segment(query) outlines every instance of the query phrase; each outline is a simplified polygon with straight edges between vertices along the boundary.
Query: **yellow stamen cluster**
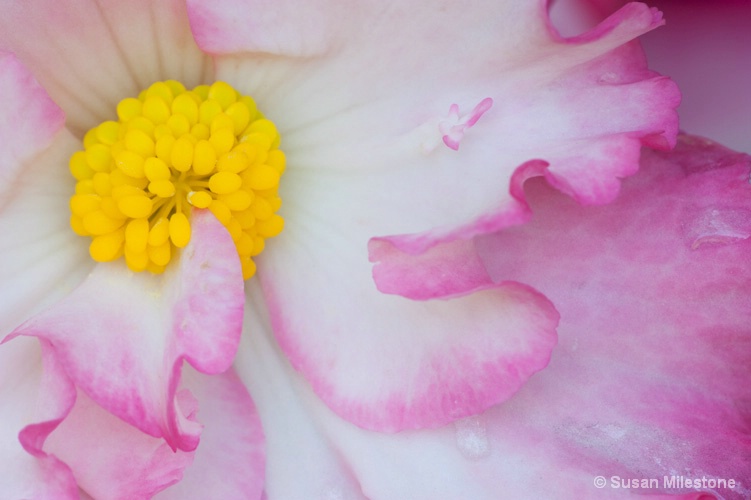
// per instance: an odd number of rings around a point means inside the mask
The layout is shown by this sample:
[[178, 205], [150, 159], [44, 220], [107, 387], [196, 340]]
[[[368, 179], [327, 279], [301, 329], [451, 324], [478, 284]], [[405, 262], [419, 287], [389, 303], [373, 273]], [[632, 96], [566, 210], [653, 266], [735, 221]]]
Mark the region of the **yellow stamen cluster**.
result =
[[118, 121], [107, 121], [90, 130], [84, 137], [84, 150], [74, 153], [70, 160], [70, 171], [77, 180], [75, 193], [70, 200], [72, 229], [79, 235], [91, 237], [90, 254], [96, 262], [113, 261], [124, 255], [128, 267], [134, 271], [162, 272], [179, 249], [187, 245], [191, 238], [190, 216], [192, 207], [210, 210], [231, 234], [241, 260], [244, 278], [248, 279], [256, 272], [253, 258], [263, 250], [266, 239], [280, 234], [285, 222], [277, 213], [282, 203], [276, 191], [285, 166], [285, 155], [278, 149], [280, 138], [274, 124], [260, 115], [252, 98], [240, 94], [225, 82], [199, 86], [188, 92], [180, 82], [170, 80], [153, 84], [136, 98], [126, 98], [117, 105]]

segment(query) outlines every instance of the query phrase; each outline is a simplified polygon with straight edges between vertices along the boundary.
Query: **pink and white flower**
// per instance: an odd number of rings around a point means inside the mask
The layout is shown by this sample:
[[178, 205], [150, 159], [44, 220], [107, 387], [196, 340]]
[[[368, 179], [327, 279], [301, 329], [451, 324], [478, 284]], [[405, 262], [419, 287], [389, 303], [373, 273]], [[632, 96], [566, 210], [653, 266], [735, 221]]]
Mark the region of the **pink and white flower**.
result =
[[[499, 247], [537, 245], [547, 219], [531, 214], [568, 200], [554, 220], [559, 230], [597, 218], [539, 181], [525, 194], [525, 181], [537, 176], [583, 205], [610, 203], [619, 194], [620, 178], [636, 173], [641, 145], [665, 149], [674, 146], [678, 95], [673, 83], [647, 69], [641, 49], [630, 41], [662, 23], [660, 13], [641, 4], [629, 4], [585, 34], [570, 38], [559, 37], [545, 15], [545, 2], [494, 2], [470, 8], [452, 3], [312, 3], [241, 1], [90, 2], [71, 0], [53, 5], [13, 2], [0, 22], [2, 58], [3, 113], [24, 125], [0, 128], [4, 153], [1, 224], [7, 228], [2, 290], [3, 332], [16, 337], [2, 345], [4, 390], [20, 402], [6, 416], [21, 437], [3, 435], [2, 460], [15, 463], [12, 496], [75, 498], [79, 488], [95, 498], [149, 497], [185, 476], [185, 480], [159, 494], [165, 497], [285, 498], [336, 497], [404, 498], [533, 496], [534, 480], [553, 463], [565, 465], [573, 498], [595, 497], [587, 462], [621, 474], [644, 472], [633, 451], [606, 441], [615, 435], [654, 438], [612, 416], [621, 406], [597, 406], [587, 394], [577, 412], [567, 414], [563, 379], [579, 384], [578, 359], [568, 362], [570, 331], [598, 331], [567, 293], [574, 264], [550, 267], [568, 248], [539, 248], [538, 272], [526, 274], [497, 257]], [[244, 297], [228, 236], [211, 215], [196, 214], [193, 246], [163, 280], [133, 275], [114, 264], [93, 266], [66, 223], [66, 155], [75, 150], [75, 137], [112, 113], [115, 103], [157, 80], [171, 77], [192, 84], [221, 78], [254, 97], [281, 131], [289, 165], [282, 190], [287, 228], [258, 261], [258, 278], [247, 283]], [[257, 402], [263, 433], [249, 397], [232, 371], [212, 377], [180, 372], [183, 359], [205, 375], [227, 370], [240, 338], [241, 307], [245, 296], [244, 336], [235, 368]], [[678, 419], [674, 429], [654, 435], [666, 443], [707, 427]], [[719, 460], [702, 466], [710, 474], [741, 473], [743, 461]], [[665, 467], [692, 467], [691, 458], [659, 449]], [[715, 416], [724, 433], [739, 421], [724, 405]], [[592, 265], [613, 257], [591, 243]], [[560, 493], [560, 483], [539, 484], [539, 495]], [[742, 396], [720, 383], [723, 404]], [[639, 206], [654, 208], [634, 178]], [[580, 451], [593, 443], [589, 425], [604, 425], [587, 454]], [[649, 387], [658, 395], [674, 387], [669, 380]], [[579, 345], [612, 349], [588, 335]], [[562, 347], [553, 352], [560, 311]], [[726, 434], [728, 448], [744, 434]], [[635, 210], [627, 201], [608, 210]], [[18, 336], [39, 336], [39, 347]]]

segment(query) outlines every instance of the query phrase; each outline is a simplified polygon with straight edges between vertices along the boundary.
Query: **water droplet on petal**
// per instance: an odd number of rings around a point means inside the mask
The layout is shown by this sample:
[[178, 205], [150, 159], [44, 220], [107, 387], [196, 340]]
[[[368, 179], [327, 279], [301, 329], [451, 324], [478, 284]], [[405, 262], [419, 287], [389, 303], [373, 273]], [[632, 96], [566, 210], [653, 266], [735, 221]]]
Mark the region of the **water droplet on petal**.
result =
[[687, 244], [694, 250], [704, 245], [725, 245], [737, 243], [747, 239], [751, 236], [751, 210], [739, 208], [706, 208], [688, 216], [684, 225]]
[[455, 423], [457, 446], [464, 457], [471, 460], [477, 460], [485, 457], [490, 454], [490, 446], [487, 434], [487, 430], [484, 418], [480, 416], [472, 416], [456, 421]]
[[598, 79], [599, 83], [610, 84], [618, 83], [620, 79], [618, 74], [617, 74], [613, 72], [607, 72], [603, 74]]

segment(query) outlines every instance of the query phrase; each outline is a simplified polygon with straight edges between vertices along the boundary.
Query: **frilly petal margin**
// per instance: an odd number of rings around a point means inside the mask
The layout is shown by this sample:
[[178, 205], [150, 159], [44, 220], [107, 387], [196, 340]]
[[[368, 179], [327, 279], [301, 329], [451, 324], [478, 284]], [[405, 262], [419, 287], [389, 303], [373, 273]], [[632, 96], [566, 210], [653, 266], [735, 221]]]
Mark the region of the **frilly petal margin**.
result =
[[182, 363], [185, 359], [200, 372], [214, 374], [222, 372], [230, 366], [241, 335], [244, 297], [242, 276], [234, 245], [227, 231], [208, 211], [194, 211], [192, 219], [193, 235], [190, 243], [183, 251], [178, 268], [171, 269], [162, 277], [133, 273], [118, 263], [98, 265], [85, 281], [67, 297], [51, 308], [22, 324], [5, 340], [22, 335], [39, 337], [52, 345], [59, 364], [73, 383], [99, 405], [150, 436], [163, 438], [174, 449], [192, 451], [197, 445], [201, 426], [180, 406], [177, 391]]
[[[407, 429], [438, 426], [481, 411], [509, 397], [533, 374], [546, 366], [556, 341], [555, 329], [558, 315], [548, 300], [527, 286], [512, 282], [492, 284], [481, 265], [475, 270], [472, 293], [445, 295], [439, 300], [414, 301], [382, 294], [374, 287], [368, 271], [369, 264], [354, 247], [342, 243], [334, 232], [325, 225], [290, 218], [285, 228], [285, 243], [259, 257], [259, 280], [265, 297], [253, 296], [250, 301], [262, 300], [268, 307], [274, 332], [281, 347], [294, 366], [306, 376], [316, 392], [337, 414], [362, 427], [391, 432]], [[259, 283], [248, 283], [251, 290]]]
[[[247, 313], [248, 331], [239, 349], [237, 366], [266, 424], [268, 462], [267, 489], [270, 498], [416, 499], [459, 498], [494, 500], [501, 498], [553, 498], [563, 500], [593, 500], [643, 497], [658, 500], [745, 500], [751, 492], [751, 437], [748, 381], [751, 369], [751, 311], [747, 300], [751, 289], [751, 195], [749, 158], [702, 139], [683, 137], [674, 153], [644, 152], [641, 172], [624, 182], [622, 195], [610, 206], [582, 207], [537, 178], [526, 186], [536, 217], [529, 224], [488, 236], [473, 247], [496, 279], [512, 278], [531, 283], [554, 300], [561, 313], [560, 342], [549, 365], [502, 405], [442, 428], [386, 434], [361, 430], [332, 413], [293, 369], [271, 339], [261, 297], [251, 295], [254, 312]], [[734, 479], [739, 485], [733, 489], [665, 488], [663, 478], [674, 476]], [[612, 475], [626, 480], [657, 479], [657, 489], [610, 488]], [[594, 480], [598, 474], [606, 478], [606, 488], [596, 488]]]
[[185, 366], [183, 373], [183, 384], [199, 402], [198, 418], [204, 425], [200, 445], [196, 450], [193, 463], [187, 468], [181, 481], [155, 496], [156, 500], [206, 499], [210, 498], [260, 500], [263, 494], [266, 467], [265, 438], [259, 416], [245, 386], [232, 369], [216, 376], [204, 376]]
[[[231, 15], [221, 14], [215, 4], [194, 0], [187, 7], [200, 46], [222, 54], [216, 58], [217, 75], [257, 98], [282, 133], [289, 166], [281, 195], [313, 209], [332, 192], [345, 190], [328, 181], [322, 186], [304, 186], [303, 173], [338, 177], [354, 195], [345, 199], [353, 218], [369, 221], [372, 235], [386, 235], [399, 250], [416, 255], [443, 242], [500, 229], [519, 208], [507, 188], [518, 167], [537, 160], [550, 167], [543, 173], [555, 186], [587, 204], [608, 203], [618, 194], [619, 179], [637, 171], [640, 146], [671, 147], [676, 136], [679, 93], [672, 81], [649, 70], [635, 38], [664, 23], [659, 12], [640, 3], [629, 4], [587, 34], [563, 40], [550, 26], [544, 2], [481, 2], [471, 5], [415, 0], [394, 5], [365, 0], [341, 5], [323, 1], [299, 9], [350, 20], [326, 31], [327, 23], [291, 25], [304, 31], [318, 27], [323, 48], [316, 56], [284, 46], [283, 37], [290, 26], [264, 25], [250, 37], [236, 34], [230, 27], [271, 16], [268, 2], [225, 0]], [[346, 78], [346, 90], [336, 84]], [[300, 11], [294, 19], [307, 19]]]
[[[674, 476], [734, 479], [736, 487], [716, 488], [717, 498], [742, 500], [751, 495], [751, 388], [751, 313], [748, 298], [751, 293], [751, 268], [747, 261], [751, 245], [751, 158], [701, 138], [682, 135], [674, 152], [645, 152], [640, 174], [625, 182], [623, 194], [611, 205], [595, 209], [578, 206], [537, 181], [526, 188], [536, 216], [529, 224], [478, 239], [474, 244], [489, 273], [497, 280], [517, 279], [533, 285], [552, 299], [561, 314], [560, 344], [547, 369], [527, 384], [511, 401], [489, 413], [498, 428], [511, 437], [524, 428], [535, 443], [546, 443], [541, 452], [569, 463], [592, 464], [592, 474], [630, 478]], [[664, 488], [663, 493], [687, 493], [690, 488]]]
[[[0, 434], [0, 461], [3, 465], [3, 495], [7, 498], [26, 498], [34, 500], [50, 499], [71, 500], [78, 499], [78, 486], [69, 467], [56, 457], [42, 449], [46, 438], [68, 414], [75, 399], [75, 390], [57, 361], [47, 341], [41, 341], [41, 353], [39, 344], [31, 339], [19, 339], [15, 342], [0, 345], [0, 393], [3, 403], [0, 407], [0, 420], [3, 424], [3, 430]], [[24, 428], [18, 436], [15, 431], [25, 427], [31, 414], [38, 423]]]

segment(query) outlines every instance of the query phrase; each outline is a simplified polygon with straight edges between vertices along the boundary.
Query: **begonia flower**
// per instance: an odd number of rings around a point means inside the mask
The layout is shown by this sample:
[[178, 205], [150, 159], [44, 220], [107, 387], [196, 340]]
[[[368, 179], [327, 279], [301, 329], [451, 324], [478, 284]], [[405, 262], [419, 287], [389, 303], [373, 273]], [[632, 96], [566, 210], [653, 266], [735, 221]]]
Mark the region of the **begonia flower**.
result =
[[[9, 485], [10, 496], [75, 498], [80, 490], [95, 498], [146, 498], [181, 480], [159, 496], [246, 498], [281, 498], [355, 494], [373, 497], [435, 497], [436, 486], [414, 476], [400, 481], [385, 456], [372, 460], [372, 451], [413, 438], [421, 458], [445, 449], [446, 424], [456, 423], [464, 454], [442, 455], [432, 465], [485, 457], [480, 412], [503, 412], [503, 403], [548, 364], [556, 342], [558, 314], [549, 300], [524, 281], [488, 273], [467, 247], [485, 235], [528, 222], [532, 214], [521, 190], [526, 179], [538, 176], [581, 204], [604, 204], [616, 199], [622, 177], [636, 173], [641, 146], [666, 149], [674, 145], [678, 94], [672, 82], [648, 70], [641, 49], [631, 40], [663, 23], [659, 12], [641, 4], [629, 4], [581, 37], [559, 37], [546, 16], [546, 2], [495, 2], [469, 7], [455, 4], [354, 2], [347, 4], [239, 1], [89, 2], [71, 0], [53, 5], [35, 2], [11, 2], [0, 23], [4, 159], [1, 223], [5, 229], [3, 288], [3, 393], [18, 401], [7, 414], [14, 436], [3, 435], [3, 460], [16, 468]], [[134, 96], [153, 82], [172, 78], [191, 85], [222, 80], [253, 98], [279, 129], [289, 164], [281, 187], [286, 230], [258, 258], [258, 275], [242, 287], [242, 271], [231, 236], [211, 212], [193, 211], [191, 241], [161, 277], [129, 271], [122, 261], [96, 265], [87, 257], [86, 244], [69, 229], [67, 206], [74, 183], [66, 168], [85, 131], [114, 116], [117, 101]], [[246, 299], [244, 343], [236, 368], [259, 405], [263, 434], [252, 401], [228, 367], [239, 341], [242, 301]], [[307, 430], [336, 433], [338, 426], [380, 442], [364, 453], [355, 434], [331, 441]], [[471, 460], [459, 467], [497, 494], [491, 472]], [[476, 486], [450, 481], [459, 497]], [[184, 360], [203, 374], [180, 373]], [[310, 469], [289, 479], [300, 460]], [[264, 433], [270, 437], [265, 473]], [[300, 413], [301, 400], [315, 409]], [[400, 443], [399, 457], [412, 453]]]

